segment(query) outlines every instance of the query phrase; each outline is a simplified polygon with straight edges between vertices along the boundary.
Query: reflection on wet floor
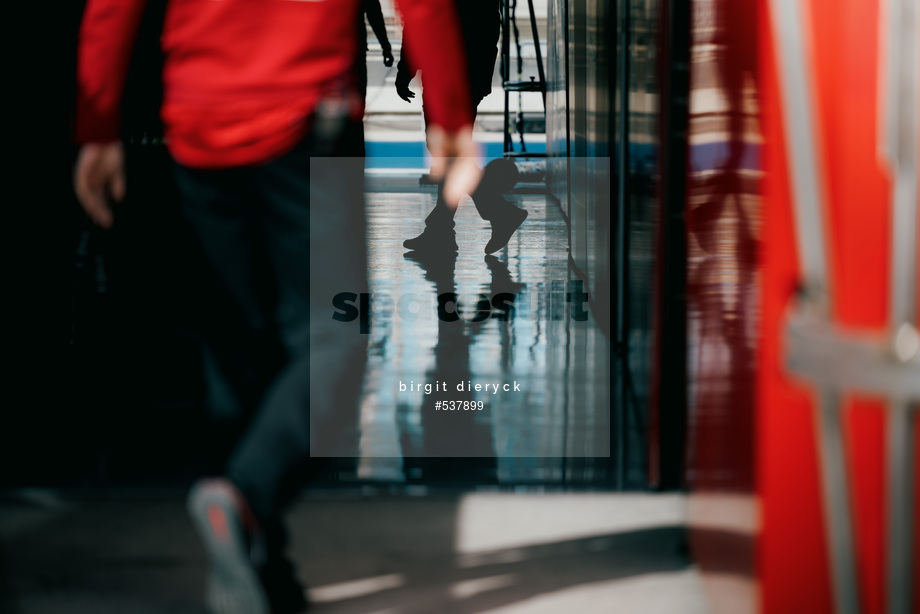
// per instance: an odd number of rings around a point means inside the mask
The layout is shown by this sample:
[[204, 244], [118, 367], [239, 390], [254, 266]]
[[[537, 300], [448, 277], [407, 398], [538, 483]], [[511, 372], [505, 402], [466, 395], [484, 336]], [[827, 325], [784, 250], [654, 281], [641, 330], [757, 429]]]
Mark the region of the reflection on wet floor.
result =
[[[498, 481], [560, 479], [565, 457], [609, 457], [610, 409], [610, 345], [588, 314], [584, 319], [579, 299], [584, 287], [570, 277], [568, 262], [568, 230], [559, 208], [541, 194], [516, 194], [508, 197], [530, 215], [505, 248], [488, 257], [482, 251], [492, 232], [467, 196], [456, 213], [457, 257], [419, 258], [405, 249], [401, 242], [420, 233], [437, 197], [434, 188], [403, 187], [401, 192], [372, 192], [367, 196], [370, 293], [372, 297], [370, 348], [360, 414], [359, 477], [398, 480], [419, 478], [423, 470], [432, 471], [433, 463], [413, 463], [412, 458], [469, 457], [466, 467], [489, 473]], [[451, 293], [457, 295], [457, 320], [450, 322], [453, 304], [438, 303], [438, 298]], [[444, 411], [435, 407], [452, 401], [484, 409]]]

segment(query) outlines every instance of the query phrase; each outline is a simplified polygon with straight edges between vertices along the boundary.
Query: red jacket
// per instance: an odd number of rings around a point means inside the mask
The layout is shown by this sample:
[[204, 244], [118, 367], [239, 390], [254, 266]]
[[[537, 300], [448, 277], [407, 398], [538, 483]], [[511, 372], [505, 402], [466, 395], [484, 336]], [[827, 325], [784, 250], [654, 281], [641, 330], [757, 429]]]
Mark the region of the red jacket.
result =
[[[161, 111], [169, 150], [176, 159], [187, 166], [210, 168], [255, 164], [277, 157], [295, 145], [307, 131], [305, 120], [323, 96], [347, 93], [359, 118], [365, 102], [356, 96], [354, 68], [358, 42], [356, 26], [361, 0], [169, 0], [161, 41], [164, 53], [164, 103]], [[76, 137], [79, 142], [108, 142], [118, 139], [120, 103], [134, 39], [144, 7], [143, 0], [89, 0], [83, 17], [78, 48]], [[451, 131], [473, 122], [462, 47], [453, 0], [396, 0], [412, 45], [411, 53], [423, 71], [425, 104], [431, 121]]]

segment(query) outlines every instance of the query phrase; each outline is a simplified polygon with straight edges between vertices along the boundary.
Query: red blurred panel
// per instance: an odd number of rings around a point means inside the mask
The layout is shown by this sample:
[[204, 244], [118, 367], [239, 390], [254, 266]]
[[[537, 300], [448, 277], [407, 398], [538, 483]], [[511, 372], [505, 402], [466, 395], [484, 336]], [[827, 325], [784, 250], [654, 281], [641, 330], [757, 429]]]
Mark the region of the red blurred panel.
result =
[[890, 213], [890, 182], [878, 160], [878, 44], [879, 16], [877, 0], [810, 0], [811, 15], [818, 126], [825, 166], [830, 228], [829, 245], [831, 253], [832, 305], [837, 321], [848, 326], [883, 328], [888, 319], [891, 248]]
[[[848, 328], [869, 328], [882, 332], [888, 321], [891, 250], [890, 186], [878, 159], [878, 54], [879, 9], [877, 0], [814, 0], [810, 1], [817, 110], [830, 209], [829, 247], [831, 254], [832, 307], [836, 321]], [[883, 613], [885, 608], [886, 507], [885, 402], [855, 400], [847, 417], [847, 443], [861, 611], [868, 614]]]
[[871, 399], [854, 398], [846, 405], [845, 440], [848, 452], [848, 464], [852, 477], [853, 521], [855, 525], [857, 566], [860, 577], [860, 611], [864, 614], [884, 614], [886, 601], [886, 517], [887, 512], [886, 448], [886, 403]]
[[[752, 268], [744, 250], [726, 251], [719, 243], [744, 244], [744, 206], [734, 210], [724, 203], [745, 202], [736, 167], [690, 184], [687, 207], [689, 230], [688, 298], [691, 351], [699, 354], [692, 371], [694, 412], [688, 427], [691, 477], [691, 523], [695, 500], [714, 490], [746, 491], [743, 467], [752, 462], [753, 484], [760, 510], [756, 546], [749, 554], [755, 558], [760, 610], [766, 614], [794, 612], [827, 613], [834, 611], [826, 514], [839, 512], [825, 509], [819, 450], [820, 434], [815, 389], [786, 371], [783, 341], [790, 302], [801, 281], [787, 144], [776, 32], [770, 18], [770, 0], [757, 0], [758, 65], [754, 95], [759, 111], [763, 174], [756, 203], [757, 223], [752, 226], [759, 257]], [[824, 212], [832, 319], [843, 334], [868, 332], [884, 336], [889, 325], [891, 246], [891, 180], [879, 157], [879, 0], [808, 0], [796, 4], [805, 41], [804, 57], [798, 58], [810, 76], [819, 182], [826, 199]], [[844, 437], [860, 612], [882, 614], [886, 609], [888, 516], [887, 399], [859, 397], [854, 391], [841, 391]], [[710, 44], [717, 69], [693, 66], [699, 84], [705, 85], [707, 72], [719, 75], [731, 118], [722, 140], [739, 143], [738, 110], [732, 91], [743, 71], [744, 53], [732, 53], [747, 24], [737, 2], [729, 12], [719, 1], [695, 0], [697, 7], [716, 7], [719, 18], [701, 22], [718, 24]], [[753, 374], [743, 370], [744, 336], [733, 337], [739, 323], [759, 323]], [[719, 566], [706, 532], [697, 530], [694, 539], [704, 573]], [[745, 441], [750, 428], [736, 408], [753, 402], [753, 441]], [[717, 194], [723, 185], [735, 196], [716, 205], [701, 185]], [[719, 27], [735, 33], [720, 40], [729, 49], [719, 54]], [[748, 573], [743, 559], [733, 558], [734, 572]], [[918, 452], [915, 476], [920, 500], [920, 456]], [[915, 531], [915, 545], [920, 561], [920, 531]], [[737, 298], [741, 296], [756, 296], [751, 305]], [[744, 290], [753, 279], [757, 292]], [[695, 136], [691, 106], [691, 145]], [[718, 128], [706, 138], [719, 140]]]
[[[765, 102], [765, 238], [763, 366], [759, 465], [764, 518], [761, 548], [763, 611], [767, 613], [792, 611], [829, 612], [832, 607], [820, 477], [818, 473], [814, 405], [803, 403], [779, 368], [782, 358], [780, 340], [785, 309], [799, 275], [795, 259], [787, 155], [776, 68], [775, 37], [765, 37], [762, 89]], [[826, 234], [830, 259], [831, 303], [834, 320], [845, 329], [885, 330], [888, 312], [890, 251], [890, 184], [878, 161], [877, 109], [878, 5], [874, 0], [812, 0], [802, 4], [809, 57], [801, 58], [812, 68], [817, 140], [824, 172], [823, 181], [828, 206]], [[885, 402], [855, 398], [848, 403], [844, 420], [861, 608], [862, 612], [879, 613], [885, 611], [886, 510]]]
[[765, 0], [761, 4], [761, 93], [764, 137], [764, 233], [762, 326], [757, 429], [759, 453], [757, 463], [762, 519], [758, 561], [762, 612], [766, 614], [797, 612], [827, 614], [833, 611], [826, 539], [822, 510], [820, 472], [818, 462], [815, 404], [803, 386], [793, 384], [784, 372], [781, 342], [783, 326], [789, 302], [800, 280], [795, 241], [787, 154], [773, 33]]

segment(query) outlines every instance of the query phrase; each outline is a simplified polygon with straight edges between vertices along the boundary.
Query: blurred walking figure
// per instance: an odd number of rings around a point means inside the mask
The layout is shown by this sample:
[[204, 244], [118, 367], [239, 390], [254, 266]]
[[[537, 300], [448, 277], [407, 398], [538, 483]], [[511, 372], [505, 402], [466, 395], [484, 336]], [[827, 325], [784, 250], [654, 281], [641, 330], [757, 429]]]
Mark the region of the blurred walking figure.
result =
[[366, 92], [367, 78], [366, 66], [367, 34], [365, 23], [365, 17], [381, 47], [384, 66], [389, 68], [394, 64], [394, 58], [392, 48], [387, 35], [385, 20], [379, 0], [362, 0], [362, 15], [360, 20], [359, 35], [363, 45], [364, 53], [362, 58], [364, 62], [359, 64], [359, 68], [363, 66], [362, 92]]
[[[307, 603], [287, 557], [281, 513], [303, 478], [302, 470], [316, 441], [340, 435], [340, 425], [356, 405], [367, 340], [348, 327], [310, 326], [310, 314], [328, 310], [329, 298], [314, 288], [364, 291], [367, 282], [360, 127], [365, 105], [355, 67], [363, 41], [354, 27], [361, 20], [362, 0], [331, 2], [188, 0], [168, 3], [161, 40], [164, 53], [164, 100], [161, 112], [185, 215], [225, 291], [225, 300], [211, 307], [222, 324], [211, 342], [236, 395], [257, 388], [255, 416], [228, 461], [224, 476], [196, 483], [189, 497], [189, 509], [212, 563], [207, 598], [212, 613], [266, 614], [302, 611]], [[112, 204], [126, 199], [124, 156], [119, 139], [119, 110], [131, 48], [145, 4], [140, 1], [88, 0], [80, 31], [76, 138], [81, 145], [74, 176], [76, 195], [89, 217], [106, 229], [114, 223]], [[425, 77], [426, 108], [430, 111], [428, 135], [437, 173], [446, 173], [448, 157], [459, 157], [447, 177], [449, 199], [475, 187], [476, 174], [465, 160], [475, 156], [468, 84], [450, 73], [465, 64], [454, 6], [449, 0], [400, 0], [398, 4]], [[309, 267], [310, 253], [323, 254], [322, 266]], [[310, 433], [315, 424], [330, 432]]]
[[[367, 61], [367, 55], [368, 47], [366, 23], [370, 25], [381, 47], [384, 66], [389, 68], [393, 66], [394, 58], [386, 30], [385, 20], [379, 0], [362, 0], [362, 8], [359, 16], [358, 27], [359, 52], [355, 67], [356, 72], [359, 76], [359, 90], [361, 99], [365, 101], [366, 95], [368, 78]], [[364, 143], [364, 131], [362, 122], [360, 133], [361, 150], [363, 156], [365, 152]]]
[[[474, 115], [479, 103], [490, 93], [501, 29], [501, 0], [455, 0], [466, 57], [466, 76], [470, 85], [470, 97]], [[527, 211], [519, 208], [502, 197], [501, 193], [510, 190], [517, 182], [518, 172], [512, 160], [495, 160], [486, 166], [479, 188], [470, 195], [481, 217], [491, 223], [492, 233], [484, 251], [489, 255], [504, 247], [528, 215]], [[455, 208], [447, 205], [439, 188], [436, 205], [425, 220], [426, 226], [422, 234], [403, 243], [407, 249], [423, 252], [457, 251], [454, 227]], [[408, 86], [421, 66], [405, 44], [397, 67], [396, 88], [398, 95], [409, 103], [416, 95]], [[461, 67], [454, 67], [450, 78], [463, 79], [464, 75]], [[430, 120], [428, 107], [423, 106], [426, 126]], [[404, 43], [412, 34], [404, 32]]]

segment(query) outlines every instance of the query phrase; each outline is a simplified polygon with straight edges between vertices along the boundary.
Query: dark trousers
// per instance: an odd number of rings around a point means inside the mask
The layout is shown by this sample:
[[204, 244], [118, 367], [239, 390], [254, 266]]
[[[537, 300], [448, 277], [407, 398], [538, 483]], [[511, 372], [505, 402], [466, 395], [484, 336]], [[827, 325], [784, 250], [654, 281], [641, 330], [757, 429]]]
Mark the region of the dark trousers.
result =
[[185, 213], [223, 289], [223, 300], [213, 305], [215, 325], [209, 335], [218, 373], [225, 379], [223, 388], [243, 404], [254, 398], [254, 413], [227, 462], [226, 475], [241, 491], [258, 517], [272, 520], [299, 485], [311, 453], [311, 421], [339, 434], [353, 424], [364, 364], [366, 338], [345, 325], [336, 326], [328, 316], [314, 323], [310, 319], [332, 312], [330, 294], [333, 290], [366, 291], [365, 221], [363, 203], [363, 158], [324, 157], [354, 154], [359, 126], [351, 124], [320, 144], [316, 136], [306, 138], [296, 149], [277, 160], [260, 166], [205, 171], [174, 165]]
[[[496, 0], [457, 0], [456, 5], [466, 59], [467, 75], [474, 118], [480, 102], [490, 93], [501, 30], [500, 2]], [[489, 188], [488, 178], [484, 178], [482, 187], [470, 195], [482, 219], [489, 221], [507, 211], [510, 205]], [[452, 230], [454, 226], [454, 216], [457, 210], [450, 207], [444, 202], [439, 185], [438, 196], [435, 207], [426, 218], [426, 229], [439, 232]], [[423, 108], [426, 124], [428, 124], [427, 110]]]

